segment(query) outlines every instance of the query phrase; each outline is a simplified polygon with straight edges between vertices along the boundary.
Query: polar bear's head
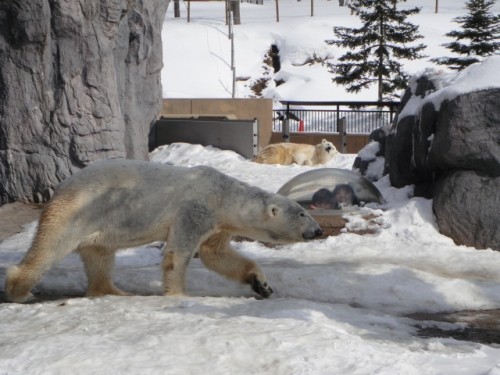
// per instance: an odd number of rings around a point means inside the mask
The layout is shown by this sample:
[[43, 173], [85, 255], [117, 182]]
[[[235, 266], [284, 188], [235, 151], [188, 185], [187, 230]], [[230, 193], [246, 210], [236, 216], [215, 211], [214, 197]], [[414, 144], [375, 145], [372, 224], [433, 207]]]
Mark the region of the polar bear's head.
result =
[[323, 138], [320, 144], [316, 145], [316, 151], [318, 158], [321, 163], [324, 163], [336, 156], [338, 152], [334, 145], [330, 142]]
[[328, 154], [332, 157], [336, 155], [338, 152], [332, 142], [329, 142], [325, 139], [323, 139], [319, 145], [324, 153]]
[[277, 194], [269, 194], [262, 201], [264, 210], [256, 211], [257, 207], [254, 207], [253, 214], [246, 217], [251, 219], [251, 223], [247, 222], [243, 235], [263, 242], [278, 243], [296, 242], [314, 239], [322, 234], [322, 229], [306, 210], [296, 202]]

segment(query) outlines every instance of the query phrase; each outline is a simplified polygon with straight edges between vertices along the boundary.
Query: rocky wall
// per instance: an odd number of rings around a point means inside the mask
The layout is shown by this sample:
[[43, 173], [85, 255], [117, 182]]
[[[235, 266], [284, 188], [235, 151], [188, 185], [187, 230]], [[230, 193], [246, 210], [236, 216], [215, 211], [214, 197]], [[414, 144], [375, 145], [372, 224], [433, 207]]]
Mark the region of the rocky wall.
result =
[[31, 0], [27, 1], [1, 1], [0, 9], [0, 205], [11, 201], [44, 202], [50, 197], [55, 186], [67, 176], [97, 160], [115, 158], [148, 159], [148, 132], [161, 107], [161, 86], [160, 75], [162, 64], [161, 30], [168, 1], [126, 0]]

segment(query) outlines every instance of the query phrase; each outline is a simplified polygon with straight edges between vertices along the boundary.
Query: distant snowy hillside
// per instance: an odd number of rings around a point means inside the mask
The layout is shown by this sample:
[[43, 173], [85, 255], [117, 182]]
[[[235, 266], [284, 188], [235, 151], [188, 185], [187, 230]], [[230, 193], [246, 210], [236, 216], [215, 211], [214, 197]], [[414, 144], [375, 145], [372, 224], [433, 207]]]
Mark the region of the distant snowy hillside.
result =
[[[348, 7], [339, 7], [339, 1], [321, 0], [314, 1], [314, 17], [310, 16], [311, 1], [279, 0], [280, 22], [276, 22], [275, 1], [265, 0], [263, 5], [241, 3], [241, 14], [242, 24], [234, 27], [235, 37], [235, 60], [237, 81], [236, 98], [256, 96], [250, 87], [261, 79], [269, 79], [267, 88], [262, 93], [264, 97], [280, 100], [376, 100], [376, 86], [356, 94], [346, 92], [343, 86], [332, 84], [332, 76], [328, 71], [325, 61], [333, 61], [346, 52], [326, 44], [325, 40], [334, 38], [333, 26], [359, 27], [359, 19], [350, 13]], [[230, 68], [231, 55], [228, 28], [225, 24], [224, 2], [205, 2], [192, 2], [191, 7], [191, 22], [187, 24], [185, 3], [181, 3], [181, 18], [173, 18], [173, 1], [169, 7], [162, 32], [164, 51], [164, 67], [162, 71], [163, 98], [200, 97], [231, 98], [232, 76]], [[435, 13], [435, 0], [409, 0], [400, 6], [409, 7], [418, 6], [422, 8], [421, 13], [410, 18], [410, 22], [419, 25], [419, 31], [425, 38], [421, 41], [428, 46], [424, 52], [429, 58], [404, 63], [407, 71], [412, 74], [437, 65], [429, 61], [433, 57], [450, 55], [450, 51], [440, 45], [450, 41], [445, 35], [450, 30], [460, 26], [451, 19], [465, 14], [465, 0], [439, 0], [439, 13]], [[278, 47], [281, 60], [281, 70], [275, 74], [272, 68], [263, 62], [272, 44]], [[500, 13], [500, 3], [496, 2], [491, 11]], [[275, 81], [284, 82], [277, 87]]]

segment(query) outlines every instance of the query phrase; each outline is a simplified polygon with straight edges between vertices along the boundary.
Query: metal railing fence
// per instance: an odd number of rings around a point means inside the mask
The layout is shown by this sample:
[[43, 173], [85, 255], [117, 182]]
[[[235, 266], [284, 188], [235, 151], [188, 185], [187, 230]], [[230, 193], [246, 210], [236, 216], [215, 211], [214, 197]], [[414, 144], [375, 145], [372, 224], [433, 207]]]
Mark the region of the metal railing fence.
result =
[[345, 121], [346, 127], [345, 132], [351, 134], [368, 134], [378, 128], [391, 124], [396, 112], [399, 102], [315, 102], [281, 101], [282, 109], [273, 109], [273, 132], [280, 132], [287, 131], [292, 132], [317, 133], [338, 133], [341, 118]]

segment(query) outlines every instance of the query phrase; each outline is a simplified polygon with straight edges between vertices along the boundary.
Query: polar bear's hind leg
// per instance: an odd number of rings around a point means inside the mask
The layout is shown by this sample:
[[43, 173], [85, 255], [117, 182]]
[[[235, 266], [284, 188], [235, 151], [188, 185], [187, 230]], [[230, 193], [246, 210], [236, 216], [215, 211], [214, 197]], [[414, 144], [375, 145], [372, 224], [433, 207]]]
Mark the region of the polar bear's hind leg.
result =
[[89, 297], [109, 295], [131, 295], [121, 290], [114, 285], [112, 277], [115, 260], [115, 251], [102, 247], [93, 245], [89, 245], [84, 247], [79, 247], [78, 252], [83, 262], [87, 276], [88, 284], [86, 295]]
[[31, 247], [25, 255], [22, 261], [17, 265], [10, 266], [7, 270], [5, 285], [6, 297], [9, 301], [20, 303], [26, 302], [32, 298], [30, 291], [41, 278], [41, 276], [75, 248], [71, 246], [71, 241], [55, 241], [56, 235], [47, 235], [44, 231], [43, 225], [39, 224], [39, 228]]

